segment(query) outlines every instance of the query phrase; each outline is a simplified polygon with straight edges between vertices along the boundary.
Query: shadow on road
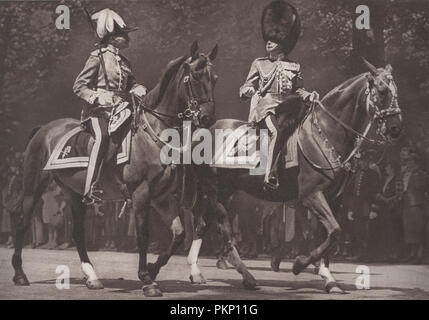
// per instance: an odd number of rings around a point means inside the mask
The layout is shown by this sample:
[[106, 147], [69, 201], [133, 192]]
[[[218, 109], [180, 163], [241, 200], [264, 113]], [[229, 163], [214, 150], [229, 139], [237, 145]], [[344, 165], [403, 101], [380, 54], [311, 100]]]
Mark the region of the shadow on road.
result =
[[[341, 297], [337, 295], [328, 295], [324, 289], [324, 282], [318, 279], [312, 280], [289, 281], [287, 280], [268, 280], [258, 279], [258, 290], [247, 290], [243, 288], [240, 280], [218, 279], [209, 279], [208, 283], [199, 285], [191, 283], [187, 281], [175, 280], [161, 280], [157, 282], [164, 294], [184, 294], [184, 299], [241, 299], [245, 298], [256, 299], [314, 299], [316, 295], [318, 299], [335, 299]], [[417, 288], [379, 287], [371, 287], [371, 290], [358, 290], [353, 284], [339, 283], [341, 287], [349, 294], [342, 296], [345, 299], [351, 299], [350, 294], [358, 298], [387, 298], [382, 295], [377, 294], [377, 291], [390, 291], [395, 299], [429, 299], [429, 293]], [[139, 280], [117, 279], [101, 279], [105, 289], [112, 293], [134, 293], [141, 290], [142, 285]], [[73, 285], [85, 286], [85, 281], [81, 278], [71, 278], [70, 284]], [[55, 284], [56, 279], [52, 279], [35, 282], [32, 284]], [[275, 288], [273, 293], [271, 288]]]

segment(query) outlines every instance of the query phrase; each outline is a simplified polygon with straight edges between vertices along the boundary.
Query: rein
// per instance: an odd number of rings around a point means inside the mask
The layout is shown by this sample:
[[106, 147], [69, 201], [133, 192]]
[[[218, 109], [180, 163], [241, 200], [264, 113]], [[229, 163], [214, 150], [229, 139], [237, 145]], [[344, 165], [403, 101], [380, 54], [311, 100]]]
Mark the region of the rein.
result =
[[[313, 101], [311, 108], [311, 117], [312, 115], [311, 124], [312, 134], [314, 138], [313, 128], [315, 125], [320, 136], [324, 133], [318, 124], [318, 120], [315, 111], [315, 107], [319, 106], [321, 110], [330, 116], [334, 120], [349, 132], [356, 136], [354, 148], [345, 160], [341, 162], [341, 155], [337, 152], [333, 146], [329, 148], [331, 155], [335, 152], [339, 155], [334, 161], [339, 164], [337, 166], [323, 167], [316, 164], [306, 154], [298, 138], [298, 142], [305, 157], [315, 168], [322, 170], [334, 170], [340, 168], [350, 171], [352, 170], [350, 162], [353, 157], [358, 157], [362, 142], [364, 140], [372, 144], [382, 145], [386, 145], [386, 140], [374, 139], [367, 138], [367, 135], [373, 125], [377, 120], [382, 120], [378, 125], [377, 133], [384, 136], [379, 127], [386, 122], [385, 118], [388, 116], [399, 114], [401, 113], [397, 103], [396, 87], [391, 77], [388, 87], [391, 91], [393, 97], [389, 108], [380, 111], [375, 102], [371, 97], [371, 93], [368, 82], [365, 92], [366, 96], [366, 105], [367, 113], [370, 114], [370, 106], [375, 110], [374, 114], [368, 123], [363, 133], [358, 132], [349, 125], [345, 123], [339, 118], [326, 108], [320, 100]], [[332, 160], [328, 158], [319, 142], [315, 139], [314, 139], [317, 145], [327, 162], [331, 164]], [[325, 136], [324, 142], [328, 145], [329, 141]]]

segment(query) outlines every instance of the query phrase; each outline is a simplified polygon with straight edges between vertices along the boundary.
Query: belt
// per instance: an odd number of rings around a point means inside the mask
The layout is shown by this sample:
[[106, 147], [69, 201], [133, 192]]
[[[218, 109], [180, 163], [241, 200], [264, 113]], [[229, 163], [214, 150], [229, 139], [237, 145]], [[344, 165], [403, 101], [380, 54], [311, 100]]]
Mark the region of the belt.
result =
[[118, 96], [124, 99], [126, 99], [128, 97], [128, 93], [123, 91], [117, 90], [111, 90], [113, 89], [108, 90], [103, 87], [98, 87], [97, 90], [97, 92], [100, 92], [109, 93], [113, 95]]

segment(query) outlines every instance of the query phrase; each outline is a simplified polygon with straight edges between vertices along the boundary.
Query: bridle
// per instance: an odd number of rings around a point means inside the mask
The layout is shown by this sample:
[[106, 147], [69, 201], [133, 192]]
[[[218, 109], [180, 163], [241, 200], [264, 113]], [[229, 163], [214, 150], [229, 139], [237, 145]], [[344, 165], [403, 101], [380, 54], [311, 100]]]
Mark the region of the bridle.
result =
[[[199, 118], [202, 106], [209, 103], [213, 102], [213, 100], [209, 98], [199, 98], [195, 96], [193, 87], [192, 86], [192, 80], [199, 82], [199, 80], [194, 77], [191, 70], [189, 70], [182, 80], [185, 87], [187, 107], [184, 111], [175, 115], [161, 112], [155, 110], [156, 107], [150, 107], [146, 106], [142, 98], [132, 95], [131, 94], [131, 99], [133, 107], [134, 116], [133, 133], [135, 133], [139, 126], [139, 116], [141, 112], [144, 120], [143, 129], [147, 129], [152, 138], [155, 142], [159, 141], [173, 149], [177, 150], [178, 148], [171, 145], [161, 139], [151, 126], [146, 116], [146, 112], [149, 113], [162, 122], [168, 127], [178, 130], [182, 128], [185, 121], [190, 121], [197, 127], [200, 125]], [[166, 118], [175, 121], [180, 119], [180, 126], [173, 125], [166, 120]], [[212, 66], [212, 62], [207, 58], [206, 66]], [[184, 148], [180, 148], [181, 153]]]
[[379, 79], [388, 89], [391, 93], [392, 97], [389, 107], [384, 109], [379, 108], [377, 98], [375, 94], [376, 92], [375, 88], [370, 88], [369, 82], [367, 82], [367, 87], [365, 93], [367, 96], [367, 103], [366, 101], [368, 115], [369, 114], [373, 113], [373, 121], [377, 122], [377, 134], [381, 136], [386, 141], [389, 139], [384, 135], [387, 118], [393, 116], [397, 115], [401, 115], [401, 109], [399, 108], [397, 92], [397, 87], [393, 79], [392, 75], [388, 75], [387, 78], [389, 82], [387, 84], [383, 79]]
[[[305, 157], [315, 168], [322, 170], [334, 170], [338, 168], [342, 168], [348, 171], [352, 170], [351, 160], [354, 158], [361, 158], [360, 151], [363, 140], [375, 145], [385, 145], [390, 140], [384, 135], [387, 118], [396, 115], [401, 114], [397, 99], [397, 88], [392, 76], [388, 76], [389, 84], [382, 79], [378, 79], [383, 82], [390, 91], [392, 95], [392, 99], [388, 108], [382, 109], [378, 106], [378, 101], [375, 88], [371, 86], [369, 80], [366, 84], [365, 97], [367, 114], [370, 116], [370, 120], [362, 133], [354, 129], [339, 118], [326, 108], [320, 100], [313, 101], [310, 111], [311, 115], [310, 119], [312, 132], [314, 137], [313, 128], [316, 128], [319, 136], [321, 136], [325, 144], [325, 148], [331, 152], [331, 160], [327, 157], [322, 148], [316, 139], [314, 139], [320, 150], [324, 156], [328, 163], [335, 162], [336, 166], [323, 167], [316, 164], [307, 156], [306, 156], [299, 139], [298, 140], [301, 149]], [[317, 106], [324, 112], [330, 116], [335, 122], [339, 124], [347, 131], [355, 136], [354, 148], [344, 161], [341, 156], [335, 149], [330, 142], [319, 125], [317, 116], [315, 110]], [[375, 122], [377, 125], [376, 133], [383, 139], [373, 139], [366, 137]]]
[[[178, 114], [178, 118], [184, 120], [190, 120], [197, 125], [199, 125], [199, 118], [201, 111], [201, 107], [206, 104], [213, 102], [213, 99], [206, 97], [207, 98], [196, 97], [192, 85], [192, 80], [199, 82], [195, 77], [190, 70], [189, 74], [184, 77], [183, 81], [185, 85], [187, 96], [187, 109], [183, 112]], [[208, 60], [205, 67], [212, 66], [212, 63]]]

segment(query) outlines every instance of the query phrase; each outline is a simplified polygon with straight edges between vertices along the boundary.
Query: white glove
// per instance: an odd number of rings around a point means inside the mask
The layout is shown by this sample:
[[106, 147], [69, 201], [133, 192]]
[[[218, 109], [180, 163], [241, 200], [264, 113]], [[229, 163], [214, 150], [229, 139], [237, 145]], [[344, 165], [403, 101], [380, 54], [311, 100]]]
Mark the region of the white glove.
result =
[[354, 221], [353, 214], [352, 210], [351, 212], [350, 210], [347, 214], [347, 219], [350, 221]]
[[98, 104], [99, 104], [102, 106], [110, 107], [113, 106], [113, 95], [106, 92], [100, 92], [98, 95], [97, 100]]
[[241, 94], [243, 96], [247, 96], [245, 97], [251, 98], [256, 92], [255, 88], [251, 87], [247, 87], [246, 89], [245, 87], [245, 91], [244, 89]]
[[301, 98], [305, 101], [307, 100], [311, 102], [315, 102], [314, 101], [319, 99], [319, 94], [315, 91], [311, 92], [311, 93], [301, 88], [296, 91]]
[[309, 101], [313, 103], [315, 101], [320, 99], [318, 98], [320, 98], [318, 93], [315, 91], [313, 91], [310, 96]]
[[147, 94], [147, 90], [144, 86], [140, 85], [139, 85], [135, 87], [129, 92], [132, 94], [133, 94], [138, 97], [143, 97]]

